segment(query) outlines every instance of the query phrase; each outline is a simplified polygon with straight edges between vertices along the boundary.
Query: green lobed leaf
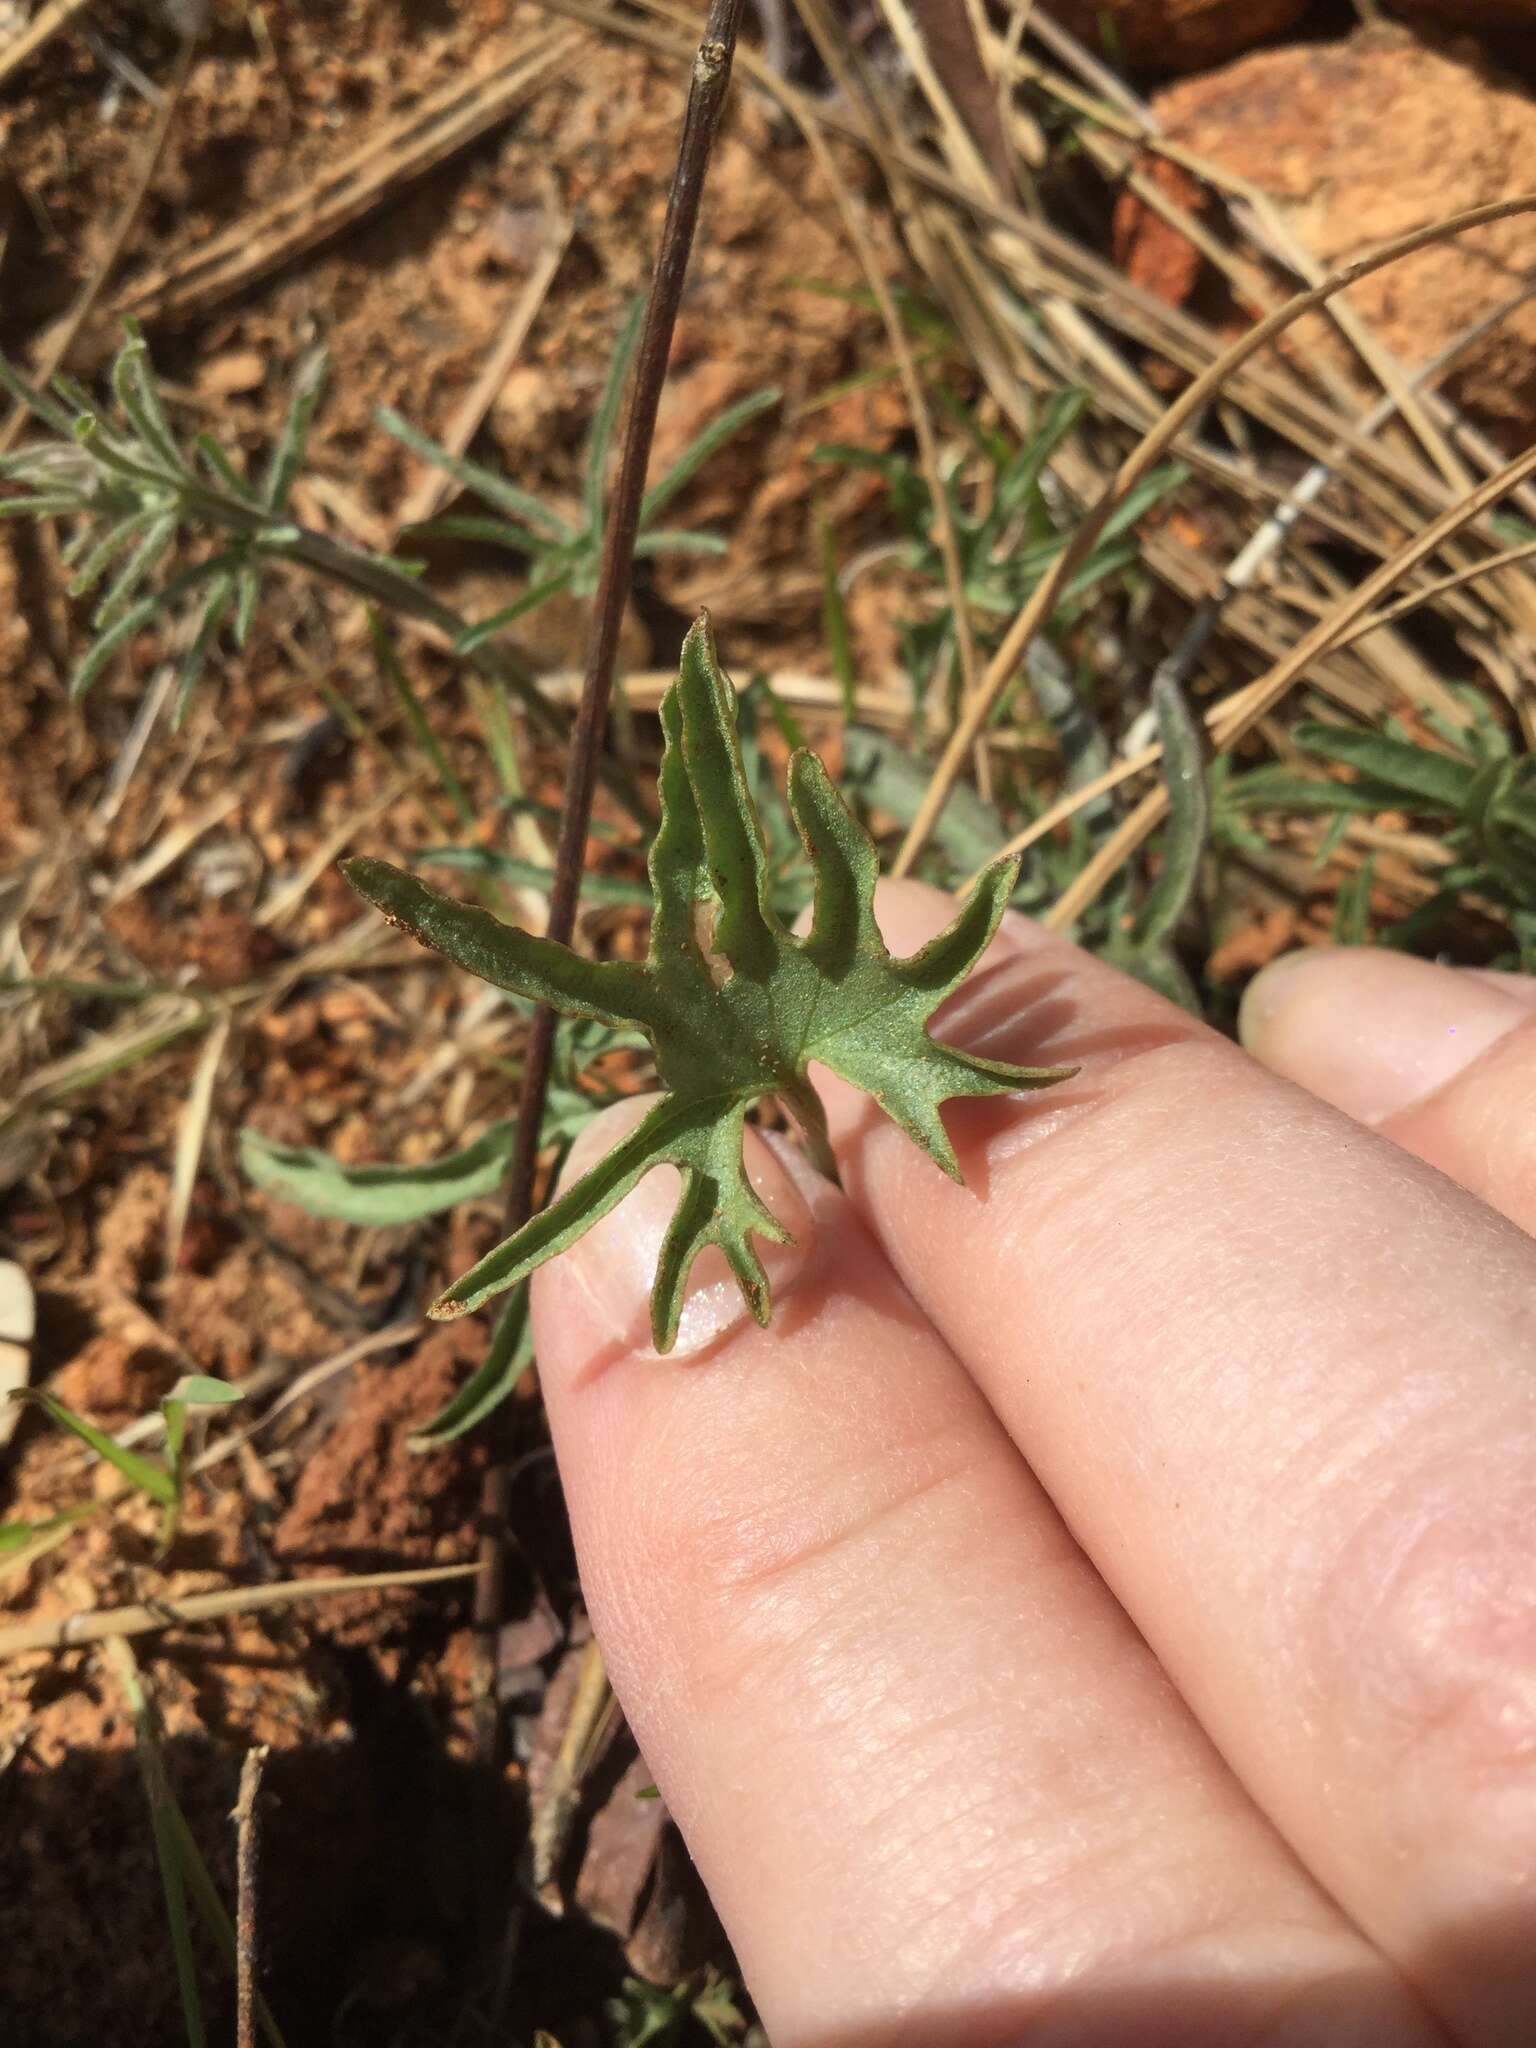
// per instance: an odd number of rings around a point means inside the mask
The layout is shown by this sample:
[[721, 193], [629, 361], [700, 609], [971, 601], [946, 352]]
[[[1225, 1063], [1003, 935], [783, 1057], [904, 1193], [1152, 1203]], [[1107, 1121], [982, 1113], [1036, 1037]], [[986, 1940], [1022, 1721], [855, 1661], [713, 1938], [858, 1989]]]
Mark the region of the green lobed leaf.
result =
[[[535, 888], [547, 894], [553, 888], [554, 869], [486, 847], [449, 845], [425, 848], [412, 856], [415, 865], [443, 867], [482, 875], [516, 886]], [[650, 905], [650, 888], [636, 880], [590, 871], [582, 876], [581, 897], [593, 903]]]
[[240, 1162], [246, 1175], [261, 1188], [314, 1214], [361, 1225], [380, 1226], [406, 1224], [496, 1191], [506, 1171], [516, 1139], [514, 1120], [495, 1122], [469, 1146], [430, 1162], [411, 1166], [379, 1165], [345, 1166], [318, 1149], [281, 1145], [248, 1126], [240, 1132]]
[[358, 857], [343, 864], [348, 880], [387, 917], [484, 980], [568, 1012], [640, 1029], [652, 1043], [665, 1094], [640, 1125], [575, 1183], [446, 1291], [430, 1310], [438, 1318], [462, 1314], [516, 1283], [573, 1242], [658, 1164], [676, 1166], [683, 1182], [652, 1290], [652, 1337], [660, 1353], [674, 1344], [687, 1275], [700, 1250], [719, 1247], [757, 1319], [768, 1321], [770, 1289], [753, 1239], [785, 1240], [785, 1231], [754, 1193], [741, 1156], [745, 1117], [758, 1101], [777, 1096], [797, 1118], [817, 1164], [833, 1172], [821, 1106], [807, 1075], [814, 1059], [867, 1093], [955, 1179], [961, 1176], [939, 1109], [954, 1096], [996, 1096], [1061, 1080], [1069, 1070], [1024, 1068], [977, 1057], [936, 1042], [926, 1028], [934, 1011], [971, 971], [992, 937], [1016, 878], [1016, 862], [990, 867], [948, 929], [907, 960], [889, 954], [873, 917], [878, 855], [814, 755], [799, 751], [789, 765], [789, 805], [816, 874], [811, 932], [796, 937], [773, 909], [771, 867], [738, 744], [735, 694], [717, 664], [708, 615], [701, 615], [684, 642], [679, 676], [660, 707], [666, 744], [660, 774], [661, 821], [649, 854], [654, 910], [647, 963], [596, 962], [444, 897], [390, 863]]

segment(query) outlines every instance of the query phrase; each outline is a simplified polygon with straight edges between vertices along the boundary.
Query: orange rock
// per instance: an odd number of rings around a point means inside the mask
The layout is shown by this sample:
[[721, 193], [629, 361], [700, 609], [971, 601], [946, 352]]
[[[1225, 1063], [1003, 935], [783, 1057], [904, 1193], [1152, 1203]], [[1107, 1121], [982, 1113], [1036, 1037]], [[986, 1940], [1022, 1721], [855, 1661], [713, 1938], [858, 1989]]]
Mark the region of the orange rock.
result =
[[[1112, 216], [1112, 244], [1115, 260], [1130, 281], [1172, 305], [1180, 306], [1191, 296], [1204, 264], [1201, 254], [1186, 237], [1134, 191], [1127, 189], [1118, 196]], [[1168, 158], [1147, 153], [1137, 167], [1165, 194], [1194, 216], [1203, 212], [1204, 193], [1198, 179]]]
[[1094, 52], [1122, 58], [1134, 69], [1157, 72], [1191, 71], [1232, 58], [1272, 35], [1294, 26], [1305, 10], [1306, 0], [1048, 0], [1047, 10]]
[[[1273, 194], [1305, 248], [1332, 268], [1375, 246], [1463, 209], [1527, 191], [1536, 154], [1536, 103], [1519, 88], [1398, 28], [1380, 27], [1359, 32], [1344, 42], [1259, 52], [1205, 76], [1180, 82], [1157, 95], [1153, 105], [1170, 138]], [[1411, 370], [1436, 357], [1475, 324], [1511, 301], [1536, 264], [1536, 214], [1523, 213], [1429, 248], [1362, 280], [1349, 295], [1378, 338]], [[1526, 302], [1466, 349], [1442, 387], [1512, 445], [1524, 445], [1536, 420], [1536, 302]]]

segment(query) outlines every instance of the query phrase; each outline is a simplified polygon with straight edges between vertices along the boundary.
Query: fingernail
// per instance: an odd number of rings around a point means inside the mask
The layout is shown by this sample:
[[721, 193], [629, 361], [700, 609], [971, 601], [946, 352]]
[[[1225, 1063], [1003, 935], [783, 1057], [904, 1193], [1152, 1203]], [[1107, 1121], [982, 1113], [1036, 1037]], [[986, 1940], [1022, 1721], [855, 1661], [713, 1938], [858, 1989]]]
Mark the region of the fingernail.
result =
[[[593, 1315], [615, 1341], [631, 1351], [651, 1352], [650, 1297], [660, 1251], [681, 1191], [681, 1174], [670, 1165], [653, 1168], [620, 1204], [582, 1237], [566, 1255], [568, 1275], [583, 1291]], [[796, 1177], [807, 1172], [789, 1148], [747, 1127], [742, 1154], [750, 1182], [761, 1201], [793, 1237], [788, 1245], [755, 1238], [777, 1309], [805, 1267], [814, 1228], [813, 1215]], [[753, 1318], [721, 1251], [711, 1245], [693, 1262], [672, 1358], [695, 1355]], [[587, 1125], [573, 1144], [561, 1181], [567, 1187], [601, 1157], [655, 1105], [653, 1096], [617, 1104]]]
[[1530, 1018], [1530, 1004], [1478, 975], [1374, 948], [1318, 948], [1286, 955], [1263, 970], [1247, 988], [1239, 1014], [1239, 1034], [1246, 1049], [1267, 1066], [1366, 1123], [1379, 1124], [1446, 1084], [1515, 1025]]

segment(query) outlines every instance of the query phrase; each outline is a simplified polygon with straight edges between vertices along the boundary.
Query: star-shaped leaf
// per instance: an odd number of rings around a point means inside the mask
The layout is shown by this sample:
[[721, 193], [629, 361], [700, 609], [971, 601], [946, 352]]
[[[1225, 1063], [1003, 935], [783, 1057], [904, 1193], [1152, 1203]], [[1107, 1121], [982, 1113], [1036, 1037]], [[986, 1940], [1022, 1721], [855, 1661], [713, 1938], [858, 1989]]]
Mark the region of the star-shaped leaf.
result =
[[652, 1043], [665, 1096], [611, 1152], [442, 1294], [430, 1313], [447, 1318], [474, 1308], [568, 1247], [658, 1164], [679, 1168], [682, 1192], [660, 1253], [650, 1306], [655, 1349], [665, 1353], [675, 1341], [687, 1275], [700, 1250], [718, 1245], [759, 1323], [770, 1317], [769, 1285], [753, 1236], [785, 1243], [789, 1234], [754, 1193], [741, 1157], [745, 1119], [755, 1103], [776, 1095], [795, 1116], [817, 1165], [834, 1174], [823, 1109], [806, 1072], [814, 1059], [866, 1092], [952, 1177], [961, 1177], [939, 1110], [953, 1096], [992, 1096], [1051, 1083], [1071, 1070], [1018, 1067], [957, 1051], [930, 1038], [927, 1021], [985, 951], [1016, 881], [1016, 862], [990, 868], [949, 927], [911, 958], [893, 958], [874, 921], [877, 852], [812, 752], [798, 750], [789, 765], [789, 802], [816, 876], [811, 932], [797, 938], [773, 911], [763, 833], [741, 764], [734, 692], [718, 666], [707, 614], [686, 636], [678, 679], [662, 702], [661, 820], [648, 860], [655, 907], [647, 962], [593, 961], [438, 894], [414, 876], [373, 858], [346, 862], [347, 879], [391, 920], [484, 980], [567, 1012], [641, 1030]]

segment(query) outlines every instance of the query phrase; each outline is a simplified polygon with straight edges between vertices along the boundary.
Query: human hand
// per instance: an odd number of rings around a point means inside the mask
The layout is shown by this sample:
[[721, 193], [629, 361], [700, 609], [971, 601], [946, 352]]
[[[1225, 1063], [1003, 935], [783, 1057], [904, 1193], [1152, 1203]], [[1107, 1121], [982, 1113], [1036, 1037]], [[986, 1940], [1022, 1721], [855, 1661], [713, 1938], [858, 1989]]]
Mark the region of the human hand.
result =
[[[1509, 2048], [1536, 2040], [1536, 1364], [1536, 983], [1464, 973], [1372, 951], [1300, 957], [1260, 977], [1245, 1008], [1245, 1038], [1267, 1066], [1067, 943], [1010, 916], [978, 974], [938, 1019], [937, 1035], [1000, 1059], [1081, 1064], [1078, 1077], [1040, 1094], [946, 1111], [968, 1186], [954, 1186], [863, 1097], [820, 1074], [847, 1194], [817, 1179], [787, 1144], [750, 1137], [760, 1192], [798, 1240], [766, 1251], [776, 1310], [768, 1331], [748, 1321], [731, 1280], [701, 1260], [675, 1354], [649, 1351], [646, 1295], [676, 1182], [659, 1172], [533, 1284], [537, 1351], [589, 1603], [618, 1694], [729, 1931], [776, 2048], [1312, 2047]], [[910, 953], [948, 919], [947, 898], [885, 884], [878, 911], [892, 950]], [[585, 1133], [575, 1171], [618, 1136], [628, 1104]]]

